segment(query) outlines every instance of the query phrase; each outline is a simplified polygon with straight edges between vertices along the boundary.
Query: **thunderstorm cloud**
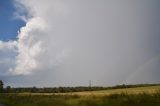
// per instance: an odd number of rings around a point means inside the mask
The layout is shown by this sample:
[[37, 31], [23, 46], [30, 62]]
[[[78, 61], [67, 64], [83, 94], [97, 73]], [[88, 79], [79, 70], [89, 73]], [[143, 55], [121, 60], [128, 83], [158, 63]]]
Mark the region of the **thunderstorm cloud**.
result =
[[23, 20], [26, 24], [18, 30], [17, 40], [0, 41], [0, 77], [2, 77], [4, 81], [13, 86], [68, 86], [73, 86], [88, 85], [88, 81], [91, 80], [93, 85], [104, 86], [126, 83], [156, 83], [160, 81], [159, 75], [160, 63], [160, 18], [160, 2], [156, 0], [81, 0], [18, 0], [14, 0], [14, 5], [17, 10], [13, 14], [14, 19], [18, 19]]

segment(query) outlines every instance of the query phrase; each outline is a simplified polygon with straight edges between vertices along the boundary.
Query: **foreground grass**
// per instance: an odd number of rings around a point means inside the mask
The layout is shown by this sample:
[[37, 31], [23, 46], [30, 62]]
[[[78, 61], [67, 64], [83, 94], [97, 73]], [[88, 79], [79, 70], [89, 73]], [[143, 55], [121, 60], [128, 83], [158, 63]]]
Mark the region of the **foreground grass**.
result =
[[160, 106], [160, 92], [156, 92], [158, 93], [150, 94], [145, 93], [135, 94], [128, 94], [124, 93], [116, 94], [112, 94], [108, 96], [99, 96], [91, 95], [87, 96], [73, 95], [27, 95], [9, 94], [1, 94], [0, 97], [0, 103], [3, 104], [5, 105], [3, 106]]
[[10, 94], [0, 94], [0, 104], [4, 104], [4, 106], [160, 106], [160, 90], [158, 90], [160, 87], [158, 86], [153, 87], [151, 86], [152, 87], [147, 87], [131, 88], [125, 89], [107, 90], [97, 91], [85, 92], [71, 93], [51, 94], [53, 93], [47, 94], [43, 93], [35, 94], [30, 93]]

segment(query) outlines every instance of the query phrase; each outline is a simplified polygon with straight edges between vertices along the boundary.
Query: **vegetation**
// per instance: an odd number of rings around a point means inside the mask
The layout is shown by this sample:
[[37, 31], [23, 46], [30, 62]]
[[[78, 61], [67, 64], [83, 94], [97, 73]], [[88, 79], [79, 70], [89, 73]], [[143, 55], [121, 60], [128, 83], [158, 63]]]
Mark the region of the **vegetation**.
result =
[[160, 85], [158, 84], [149, 84], [129, 85], [119, 85], [112, 87], [70, 87], [40, 88], [35, 87], [23, 88], [13, 88], [9, 86], [8, 86], [4, 88], [3, 85], [3, 81], [0, 80], [0, 106], [160, 106]]
[[142, 93], [140, 94], [125, 94], [127, 93], [114, 94], [107, 96], [100, 96], [92, 95], [88, 96], [72, 95], [33, 95], [28, 95], [10, 94], [1, 94], [0, 97], [0, 103], [4, 104], [6, 106], [160, 106], [160, 92], [157, 92], [153, 94]]
[[0, 93], [4, 92], [3, 91], [3, 85], [4, 85], [2, 80], [0, 80]]
[[132, 85], [128, 85], [122, 84], [124, 85], [119, 85], [111, 87], [101, 87], [95, 86], [89, 87], [91, 86], [87, 87], [82, 87], [84, 86], [76, 87], [50, 87], [46, 88], [48, 87], [40, 88], [35, 87], [21, 88], [12, 88], [9, 86], [7, 86], [4, 90], [3, 88], [5, 94], [6, 93], [22, 93], [26, 92], [31, 93], [60, 93], [75, 92], [90, 91], [94, 91], [105, 90], [120, 89], [132, 88], [143, 87], [152, 86], [156, 86], [160, 85], [160, 84], [144, 84]]

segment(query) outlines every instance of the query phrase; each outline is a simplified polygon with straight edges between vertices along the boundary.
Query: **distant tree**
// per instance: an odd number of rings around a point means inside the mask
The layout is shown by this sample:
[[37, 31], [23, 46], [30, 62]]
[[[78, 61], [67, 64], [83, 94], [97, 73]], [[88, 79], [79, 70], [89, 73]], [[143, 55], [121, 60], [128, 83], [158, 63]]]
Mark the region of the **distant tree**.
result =
[[11, 87], [9, 86], [6, 87], [6, 92], [9, 93], [11, 92]]
[[34, 93], [38, 90], [35, 86], [31, 88], [30, 87], [30, 92]]
[[4, 92], [3, 91], [3, 85], [4, 85], [2, 80], [0, 80], [0, 93]]

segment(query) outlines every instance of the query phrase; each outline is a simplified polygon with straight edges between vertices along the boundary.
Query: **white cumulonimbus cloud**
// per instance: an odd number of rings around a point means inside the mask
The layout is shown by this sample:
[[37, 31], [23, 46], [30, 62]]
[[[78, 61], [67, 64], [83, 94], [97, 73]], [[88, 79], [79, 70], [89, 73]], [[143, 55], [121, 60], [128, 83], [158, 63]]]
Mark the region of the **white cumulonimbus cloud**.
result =
[[26, 26], [22, 27], [20, 30], [18, 37], [18, 42], [17, 46], [18, 50], [18, 55], [16, 57], [16, 64], [15, 68], [10, 68], [9, 71], [13, 74], [29, 74], [39, 66], [37, 66], [38, 64], [36, 58], [37, 58], [42, 50], [41, 46], [42, 42], [38, 39], [36, 39], [38, 35], [39, 34], [43, 33], [45, 29], [45, 24], [42, 19], [35, 17], [37, 18], [32, 18], [27, 21]]
[[[36, 1], [35, 0], [31, 1], [26, 0], [20, 1], [22, 0], [15, 0], [15, 6], [17, 9], [17, 10], [14, 14], [14, 18], [17, 18], [22, 20], [26, 22], [26, 25], [22, 27], [19, 31], [18, 36], [18, 40], [16, 41], [2, 42], [1, 40], [0, 45], [0, 49], [8, 49], [6, 48], [12, 49], [16, 47], [17, 57], [16, 55], [15, 62], [15, 66], [10, 68], [8, 70], [10, 74], [15, 75], [25, 75], [29, 74], [34, 73], [35, 70], [37, 70], [43, 66], [43, 61], [40, 60], [40, 58], [44, 56], [46, 60], [52, 63], [52, 65], [56, 65], [59, 60], [62, 56], [61, 55], [65, 56], [64, 55], [64, 50], [60, 50], [59, 52], [54, 54], [54, 56], [52, 55], [53, 61], [46, 54], [49, 54], [46, 52], [50, 52], [52, 51], [52, 44], [54, 43], [49, 42], [48, 43], [48, 39], [52, 38], [53, 34], [52, 36], [48, 31], [49, 31], [47, 20], [45, 20], [44, 14], [38, 14], [40, 13], [44, 13], [48, 12], [48, 9], [42, 10], [44, 12], [40, 12], [39, 9], [41, 9], [41, 4], [42, 4], [41, 0], [35, 7], [34, 5]], [[55, 12], [59, 11], [59, 9], [58, 8]], [[57, 6], [55, 9], [60, 7]], [[51, 47], [47, 47], [50, 45]]]

